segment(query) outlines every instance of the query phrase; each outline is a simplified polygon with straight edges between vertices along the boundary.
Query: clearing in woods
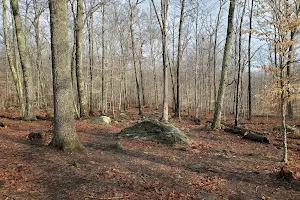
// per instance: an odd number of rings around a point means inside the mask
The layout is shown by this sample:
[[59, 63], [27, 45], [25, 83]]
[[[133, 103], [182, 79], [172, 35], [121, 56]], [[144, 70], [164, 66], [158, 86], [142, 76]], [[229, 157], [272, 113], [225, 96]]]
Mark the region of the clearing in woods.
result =
[[[115, 135], [123, 129], [136, 123], [138, 117], [136, 109], [130, 109], [125, 117], [118, 117], [109, 125], [99, 125], [91, 123], [92, 119], [76, 121], [77, 132], [81, 141], [85, 147], [85, 151], [80, 153], [64, 153], [50, 148], [45, 145], [32, 143], [26, 136], [33, 131], [51, 131], [52, 126], [50, 121], [42, 120], [31, 122], [27, 122], [11, 118], [18, 117], [15, 112], [1, 113], [7, 117], [0, 118], [6, 127], [0, 127], [0, 199], [110, 199], [256, 199], [300, 199], [300, 162], [299, 157], [300, 139], [289, 138], [288, 142], [290, 163], [289, 167], [293, 173], [294, 179], [290, 180], [280, 179], [278, 175], [281, 165], [281, 134], [273, 132], [273, 127], [280, 125], [280, 120], [275, 118], [255, 117], [252, 122], [241, 121], [244, 127], [265, 133], [271, 144], [267, 144], [245, 140], [239, 136], [221, 131], [206, 131], [204, 121], [211, 120], [212, 116], [201, 116], [201, 124], [196, 126], [190, 117], [183, 117], [181, 123], [172, 118], [171, 123], [175, 124], [189, 137], [192, 144], [188, 147], [180, 146], [172, 147], [148, 141], [141, 141], [130, 139], [117, 139]], [[145, 115], [155, 118], [159, 117], [148, 110]], [[232, 118], [228, 117], [226, 123], [233, 123]]]

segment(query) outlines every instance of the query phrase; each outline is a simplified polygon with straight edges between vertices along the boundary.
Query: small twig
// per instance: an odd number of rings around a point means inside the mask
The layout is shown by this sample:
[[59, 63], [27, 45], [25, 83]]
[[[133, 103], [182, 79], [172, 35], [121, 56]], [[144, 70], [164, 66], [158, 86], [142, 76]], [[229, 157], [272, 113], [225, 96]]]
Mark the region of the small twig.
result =
[[0, 193], [0, 195], [1, 195], [5, 197], [9, 198], [13, 200], [17, 200], [16, 199], [6, 194], [2, 193]]
[[85, 196], [85, 198], [93, 199], [102, 200], [119, 200], [129, 198], [129, 196], [119, 197], [114, 197], [100, 198], [95, 197], [91, 196]]
[[142, 175], [141, 177], [145, 183], [148, 183], [144, 177]]

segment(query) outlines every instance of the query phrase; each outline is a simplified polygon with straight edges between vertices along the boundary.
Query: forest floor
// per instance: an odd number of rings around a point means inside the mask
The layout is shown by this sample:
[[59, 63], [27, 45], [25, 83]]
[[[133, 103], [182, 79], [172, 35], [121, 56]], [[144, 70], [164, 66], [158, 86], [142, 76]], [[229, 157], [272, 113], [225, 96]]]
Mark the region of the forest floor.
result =
[[[134, 199], [138, 200], [151, 199], [204, 199], [208, 200], [219, 199], [276, 199], [295, 200], [300, 199], [300, 139], [288, 139], [290, 160], [289, 167], [293, 173], [294, 179], [290, 180], [280, 179], [278, 175], [282, 163], [281, 134], [273, 132], [273, 127], [280, 125], [280, 120], [276, 118], [256, 117], [251, 121], [241, 120], [242, 126], [265, 133], [271, 144], [266, 144], [243, 139], [239, 136], [222, 131], [206, 131], [205, 126], [207, 120], [211, 120], [212, 116], [201, 116], [201, 125], [195, 125], [191, 117], [183, 117], [182, 122], [172, 118], [171, 122], [181, 129], [189, 138], [192, 144], [188, 147], [179, 146], [175, 147], [167, 146], [155, 142], [124, 139], [117, 139], [116, 134], [124, 128], [135, 124], [138, 118], [136, 109], [130, 109], [127, 113], [127, 117], [114, 119], [111, 125], [102, 125], [92, 124], [90, 119], [76, 121], [77, 132], [81, 141], [85, 147], [84, 151], [80, 153], [61, 152], [44, 145], [32, 144], [27, 137], [28, 133], [33, 131], [52, 130], [52, 125], [50, 121], [41, 120], [32, 122], [27, 122], [11, 118], [16, 117], [15, 112], [0, 113], [10, 118], [0, 118], [6, 127], [0, 127], [0, 199], [34, 199], [49, 200], [72, 199], [78, 200], [85, 199]], [[159, 114], [153, 114], [148, 110], [146, 116], [158, 118]], [[228, 117], [226, 123], [232, 123], [232, 118]]]

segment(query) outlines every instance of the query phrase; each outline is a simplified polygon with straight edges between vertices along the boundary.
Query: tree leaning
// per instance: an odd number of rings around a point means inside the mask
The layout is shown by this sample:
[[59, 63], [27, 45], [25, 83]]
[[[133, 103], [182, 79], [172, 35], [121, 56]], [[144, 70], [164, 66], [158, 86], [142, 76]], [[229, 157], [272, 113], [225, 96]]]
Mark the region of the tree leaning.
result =
[[68, 27], [67, 8], [67, 0], [49, 0], [50, 15], [51, 37], [52, 67], [53, 81], [54, 105], [54, 136], [50, 144], [50, 146], [64, 150], [81, 149], [84, 148], [79, 141], [76, 133], [73, 109], [72, 100], [71, 71], [69, 55]]
[[225, 45], [223, 58], [222, 65], [221, 79], [220, 80], [218, 95], [215, 107], [214, 118], [212, 126], [212, 129], [220, 129], [221, 121], [221, 112], [223, 107], [223, 103], [225, 91], [225, 84], [227, 80], [228, 68], [228, 64], [232, 40], [233, 26], [234, 17], [235, 5], [235, 0], [230, 0], [229, 12], [228, 17], [228, 23], [226, 40]]

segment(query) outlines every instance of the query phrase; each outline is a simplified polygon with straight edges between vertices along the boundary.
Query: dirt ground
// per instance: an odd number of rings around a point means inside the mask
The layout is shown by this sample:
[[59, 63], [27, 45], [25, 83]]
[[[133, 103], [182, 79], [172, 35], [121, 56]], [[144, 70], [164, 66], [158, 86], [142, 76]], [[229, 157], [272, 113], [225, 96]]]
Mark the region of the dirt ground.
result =
[[[273, 127], [280, 125], [280, 120], [275, 118], [255, 117], [252, 122], [242, 121], [244, 127], [262, 132], [269, 138], [271, 144], [264, 144], [243, 139], [239, 136], [221, 131], [206, 131], [205, 122], [211, 119], [211, 116], [201, 116], [201, 124], [196, 126], [190, 117], [183, 117], [181, 123], [172, 118], [171, 123], [175, 125], [188, 135], [192, 144], [188, 147], [180, 146], [174, 147], [162, 145], [155, 142], [124, 139], [117, 139], [116, 134], [122, 129], [134, 124], [138, 120], [137, 110], [132, 109], [127, 112], [127, 117], [114, 119], [111, 125], [102, 125], [92, 124], [90, 119], [76, 121], [78, 135], [85, 148], [84, 152], [79, 153], [61, 152], [50, 148], [46, 145], [32, 143], [26, 136], [32, 131], [51, 130], [52, 126], [50, 121], [42, 120], [31, 122], [26, 122], [16, 119], [0, 118], [6, 127], [0, 127], [0, 199], [42, 199], [58, 200], [77, 199], [134, 199], [138, 200], [151, 199], [204, 199], [208, 200], [219, 199], [262, 199], [295, 200], [300, 199], [300, 153], [300, 139], [288, 139], [289, 147], [289, 167], [293, 173], [294, 179], [290, 180], [280, 179], [277, 175], [282, 165], [280, 161], [282, 156], [281, 141], [281, 135], [272, 131]], [[17, 116], [14, 112], [0, 113], [12, 118]], [[159, 114], [151, 114], [149, 110], [146, 115], [156, 118]], [[226, 123], [232, 123], [230, 116]]]

